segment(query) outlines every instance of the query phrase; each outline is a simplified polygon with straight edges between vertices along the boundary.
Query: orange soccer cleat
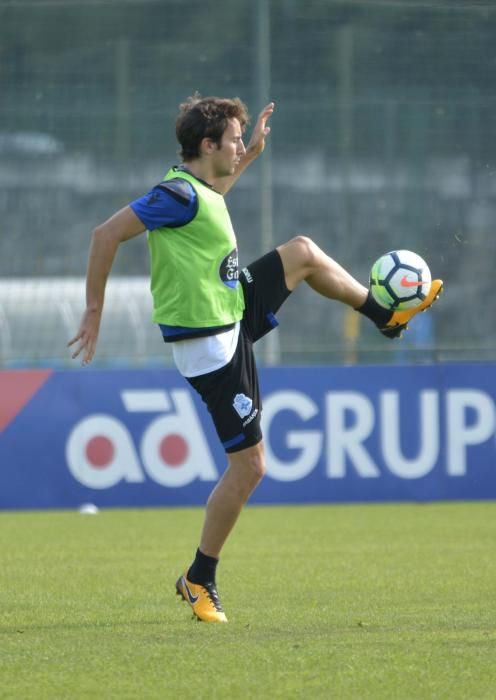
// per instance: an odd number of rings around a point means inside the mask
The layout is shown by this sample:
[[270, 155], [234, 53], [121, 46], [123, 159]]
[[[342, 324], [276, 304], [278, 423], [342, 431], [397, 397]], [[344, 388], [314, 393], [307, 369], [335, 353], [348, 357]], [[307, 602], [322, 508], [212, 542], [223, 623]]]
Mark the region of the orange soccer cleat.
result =
[[207, 622], [227, 622], [227, 618], [224, 612], [214, 583], [207, 583], [203, 585], [190, 582], [187, 578], [187, 571], [184, 575], [180, 576], [176, 583], [176, 591], [191, 607], [194, 614], [199, 620]]
[[418, 305], [409, 309], [394, 311], [391, 319], [387, 322], [386, 326], [380, 329], [383, 334], [390, 338], [395, 338], [400, 337], [403, 331], [407, 329], [409, 321], [416, 315], [421, 312], [426, 311], [439, 297], [443, 289], [443, 284], [442, 280], [437, 279], [432, 281], [429, 293], [423, 301]]

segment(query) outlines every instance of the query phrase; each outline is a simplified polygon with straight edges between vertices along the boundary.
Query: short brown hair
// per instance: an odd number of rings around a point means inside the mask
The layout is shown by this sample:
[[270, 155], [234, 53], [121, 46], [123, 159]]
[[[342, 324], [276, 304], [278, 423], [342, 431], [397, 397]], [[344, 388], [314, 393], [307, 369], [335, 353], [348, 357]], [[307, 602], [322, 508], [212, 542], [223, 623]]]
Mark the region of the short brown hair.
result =
[[246, 105], [238, 98], [201, 97], [197, 92], [180, 105], [180, 112], [176, 121], [176, 137], [181, 147], [180, 155], [184, 162], [200, 157], [200, 145], [203, 138], [209, 138], [220, 145], [222, 136], [228, 125], [228, 120], [236, 118], [239, 122], [243, 131], [250, 119]]

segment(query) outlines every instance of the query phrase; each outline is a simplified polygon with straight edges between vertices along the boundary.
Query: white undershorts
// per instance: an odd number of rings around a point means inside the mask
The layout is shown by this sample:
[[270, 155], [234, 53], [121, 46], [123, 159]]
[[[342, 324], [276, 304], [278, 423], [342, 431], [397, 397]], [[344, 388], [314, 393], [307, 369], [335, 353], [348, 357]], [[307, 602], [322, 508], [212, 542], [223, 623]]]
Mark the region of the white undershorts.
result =
[[229, 363], [234, 355], [237, 346], [240, 328], [240, 324], [238, 321], [231, 330], [215, 335], [199, 338], [189, 339], [173, 342], [172, 347], [173, 357], [178, 370], [185, 377], [196, 377], [217, 370]]

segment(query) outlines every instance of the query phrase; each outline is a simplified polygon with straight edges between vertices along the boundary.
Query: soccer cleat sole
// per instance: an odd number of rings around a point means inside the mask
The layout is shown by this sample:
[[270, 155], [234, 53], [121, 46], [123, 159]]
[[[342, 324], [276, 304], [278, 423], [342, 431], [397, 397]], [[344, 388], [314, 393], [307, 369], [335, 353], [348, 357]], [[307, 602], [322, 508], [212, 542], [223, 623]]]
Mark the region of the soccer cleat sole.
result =
[[[441, 293], [443, 292], [444, 286], [442, 280], [435, 280], [439, 285], [435, 295], [424, 308], [416, 310], [410, 317], [403, 322], [399, 321], [392, 325], [387, 324], [386, 327], [381, 329], [384, 335], [391, 338], [400, 338], [402, 334], [408, 327], [409, 322], [417, 315], [430, 309], [434, 303], [438, 300]], [[406, 312], [397, 312], [397, 315], [399, 315]], [[397, 331], [397, 334], [394, 332]]]
[[[444, 289], [444, 284], [441, 284], [436, 294], [433, 298], [429, 305], [423, 309], [420, 310], [419, 313], [424, 313], [430, 309], [431, 309], [434, 303], [437, 302]], [[411, 317], [415, 319], [415, 316]], [[408, 322], [406, 326], [407, 328], [408, 326]]]

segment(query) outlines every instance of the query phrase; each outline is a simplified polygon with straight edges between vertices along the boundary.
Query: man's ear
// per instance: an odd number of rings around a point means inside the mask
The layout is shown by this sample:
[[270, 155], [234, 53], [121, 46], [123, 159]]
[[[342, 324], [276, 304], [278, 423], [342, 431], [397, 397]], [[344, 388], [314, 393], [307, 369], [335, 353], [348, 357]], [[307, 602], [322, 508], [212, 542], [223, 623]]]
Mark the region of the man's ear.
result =
[[204, 137], [201, 142], [200, 147], [200, 152], [206, 155], [211, 155], [217, 148], [217, 143], [212, 139], [208, 137]]

